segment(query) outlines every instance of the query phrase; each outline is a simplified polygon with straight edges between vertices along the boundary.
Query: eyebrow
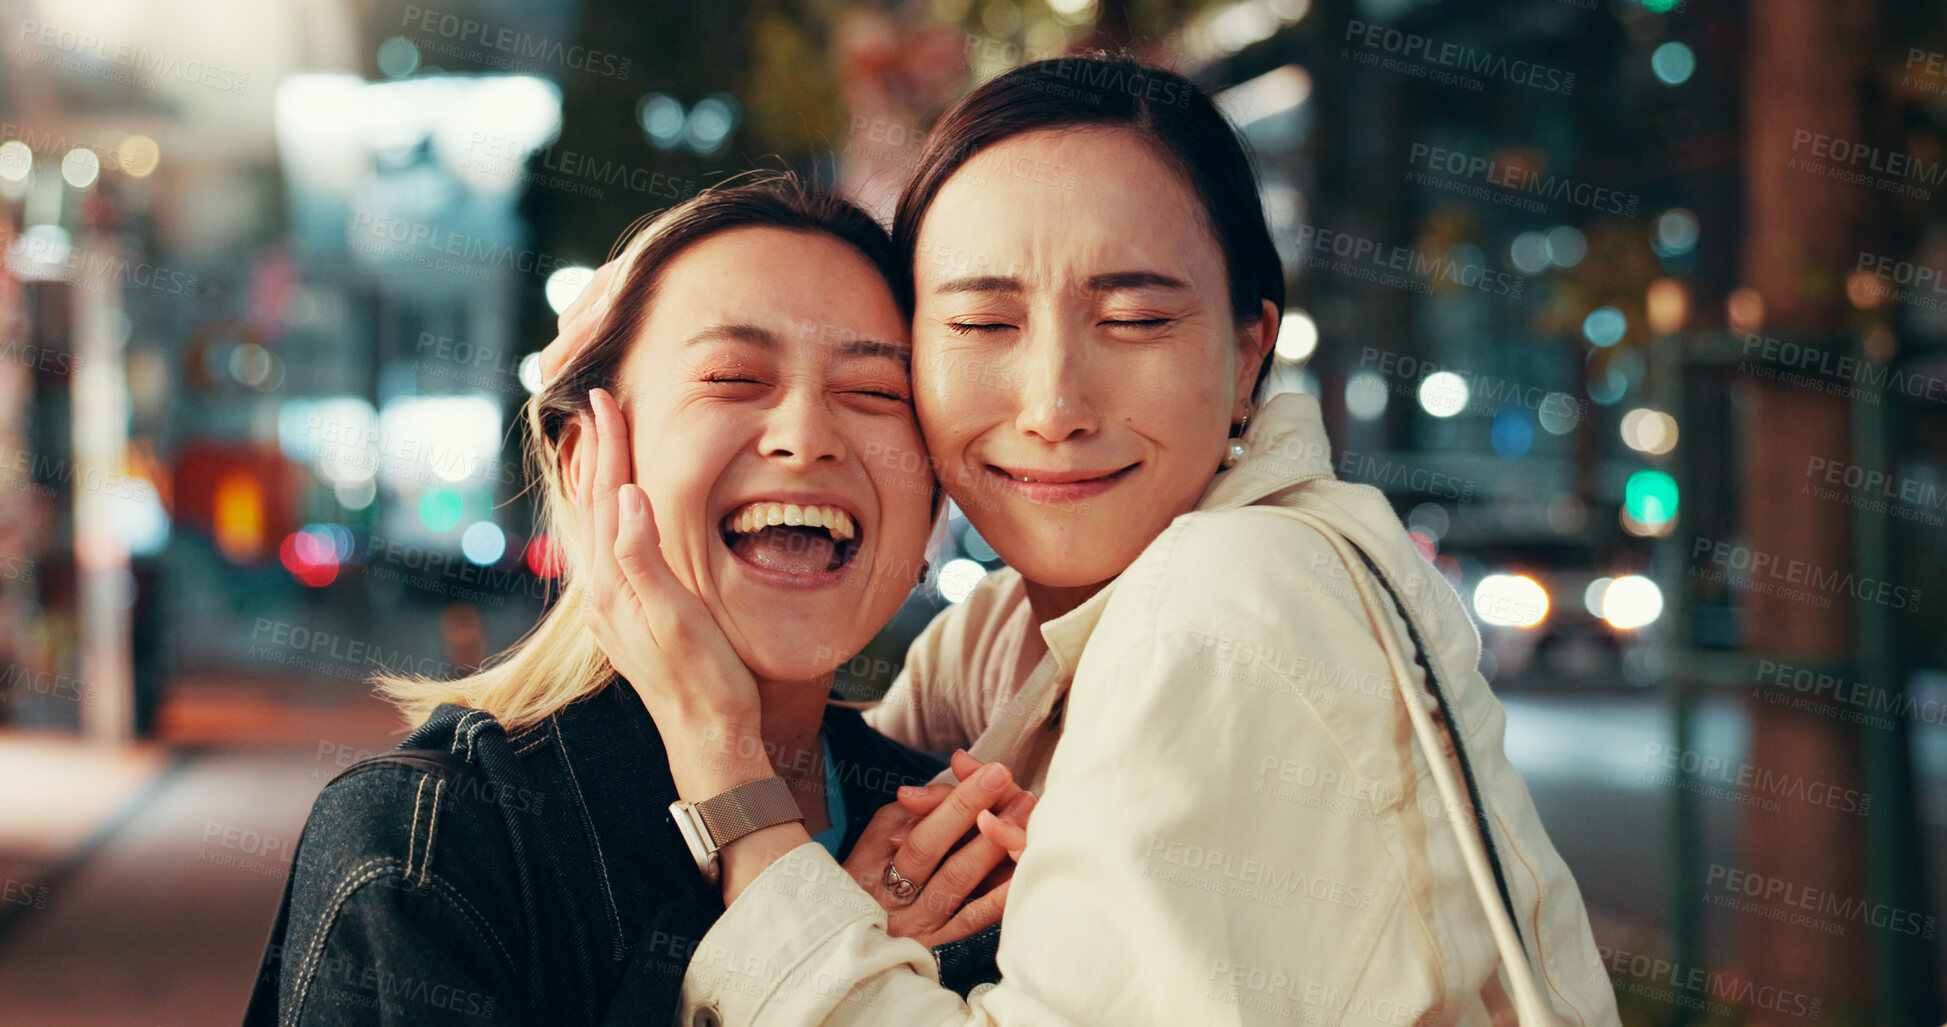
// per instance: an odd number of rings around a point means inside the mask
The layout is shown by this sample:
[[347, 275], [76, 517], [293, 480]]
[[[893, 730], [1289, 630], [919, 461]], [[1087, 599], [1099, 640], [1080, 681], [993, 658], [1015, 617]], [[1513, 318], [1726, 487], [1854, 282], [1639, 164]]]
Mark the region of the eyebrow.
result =
[[[754, 345], [773, 352], [781, 345], [779, 336], [769, 329], [756, 325], [739, 323], [717, 325], [701, 330], [684, 342], [684, 348], [712, 343], [739, 342]], [[910, 364], [911, 347], [902, 343], [890, 343], [865, 337], [850, 337], [841, 342], [838, 351], [843, 355], [891, 359], [904, 364]]]
[[[1102, 292], [1149, 287], [1171, 289], [1187, 289], [1188, 285], [1181, 279], [1155, 271], [1131, 270], [1094, 275], [1087, 279], [1085, 285], [1089, 292]], [[1019, 293], [1024, 289], [1021, 279], [1009, 276], [969, 276], [944, 282], [934, 290], [939, 294], [979, 292]]]

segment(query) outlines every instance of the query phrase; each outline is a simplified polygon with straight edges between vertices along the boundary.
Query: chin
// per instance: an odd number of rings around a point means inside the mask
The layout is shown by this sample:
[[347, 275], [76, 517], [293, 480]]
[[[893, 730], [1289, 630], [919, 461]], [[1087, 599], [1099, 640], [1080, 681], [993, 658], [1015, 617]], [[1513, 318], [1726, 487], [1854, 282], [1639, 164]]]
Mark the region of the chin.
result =
[[780, 643], [774, 639], [767, 639], [755, 647], [758, 651], [746, 652], [740, 647], [739, 652], [752, 674], [761, 679], [780, 681], [810, 680], [829, 674], [851, 654], [840, 654], [836, 648], [826, 643], [809, 643], [801, 647]]
[[1050, 588], [1077, 588], [1095, 585], [1117, 576], [1141, 553], [1142, 547], [1115, 546], [1111, 548], [1075, 541], [1066, 537], [1050, 536], [1030, 540], [1008, 552], [996, 544], [996, 550], [1008, 566], [1018, 571], [1028, 581]]

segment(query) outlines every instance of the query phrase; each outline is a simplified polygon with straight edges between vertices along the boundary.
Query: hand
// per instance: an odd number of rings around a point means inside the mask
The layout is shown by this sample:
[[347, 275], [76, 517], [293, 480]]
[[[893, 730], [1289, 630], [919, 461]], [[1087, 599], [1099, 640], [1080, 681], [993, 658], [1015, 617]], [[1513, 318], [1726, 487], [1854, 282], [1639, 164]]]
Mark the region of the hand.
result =
[[[952, 765], [960, 784], [902, 788], [898, 800], [879, 810], [844, 863], [847, 871], [888, 910], [888, 933], [916, 939], [930, 947], [965, 938], [1000, 920], [1011, 880], [1012, 862], [1026, 845], [1025, 825], [1037, 798], [1014, 784], [1004, 765], [983, 764], [964, 753], [956, 753]], [[920, 890], [905, 900], [893, 896], [883, 880], [889, 864]], [[992, 781], [982, 774], [986, 769], [996, 772]]]
[[541, 350], [539, 365], [542, 382], [551, 382], [559, 371], [590, 342], [596, 329], [609, 307], [607, 287], [616, 269], [617, 261], [609, 261], [595, 271], [578, 296], [557, 318], [557, 337]]
[[[584, 416], [574, 470], [582, 549], [583, 616], [612, 665], [633, 686], [663, 733], [680, 793], [694, 801], [722, 791], [721, 781], [702, 782], [697, 775], [713, 761], [704, 743], [758, 735], [760, 710], [755, 681], [703, 603], [677, 581], [660, 552], [657, 528], [645, 493], [630, 482], [632, 467], [626, 423], [621, 410], [605, 389], [591, 390], [592, 422]], [[742, 769], [757, 777], [770, 773], [769, 764], [760, 757], [757, 766]], [[684, 790], [686, 778], [700, 794]]]

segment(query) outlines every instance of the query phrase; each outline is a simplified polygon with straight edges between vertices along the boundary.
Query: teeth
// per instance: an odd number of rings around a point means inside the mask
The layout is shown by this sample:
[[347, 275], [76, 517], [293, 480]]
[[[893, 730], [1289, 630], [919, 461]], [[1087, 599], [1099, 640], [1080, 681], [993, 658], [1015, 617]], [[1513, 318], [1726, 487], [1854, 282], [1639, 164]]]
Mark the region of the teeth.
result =
[[801, 505], [769, 502], [755, 502], [747, 505], [728, 517], [726, 523], [729, 530], [739, 534], [750, 533], [772, 525], [807, 526], [825, 528], [837, 541], [851, 540], [856, 535], [855, 525], [850, 515], [837, 507], [822, 505]]

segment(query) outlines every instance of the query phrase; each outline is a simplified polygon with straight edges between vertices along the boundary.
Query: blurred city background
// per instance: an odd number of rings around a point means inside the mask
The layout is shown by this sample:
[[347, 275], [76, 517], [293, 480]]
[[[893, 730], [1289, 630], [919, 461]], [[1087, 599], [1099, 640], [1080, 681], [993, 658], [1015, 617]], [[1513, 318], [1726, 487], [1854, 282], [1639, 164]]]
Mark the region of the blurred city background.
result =
[[[531, 526], [516, 418], [558, 311], [636, 218], [749, 168], [793, 168], [886, 212], [935, 115], [973, 84], [1018, 64], [1088, 46], [1130, 47], [1213, 90], [1252, 143], [1292, 292], [1273, 385], [1322, 399], [1341, 477], [1379, 485], [1482, 622], [1484, 670], [1509, 708], [1508, 749], [1580, 883], [1628, 1024], [1939, 1024], [1943, 1016], [1938, 918], [1947, 875], [1947, 11], [1937, 4], [1858, 0], [835, 0], [298, 2], [294, 0], [5, 0], [0, 64], [0, 984], [5, 1024], [214, 1024], [239, 1018], [302, 822], [317, 789], [343, 765], [396, 742], [404, 726], [365, 684], [377, 668], [454, 676], [516, 639], [547, 603], [556, 552]], [[959, 517], [937, 595], [916, 595], [882, 638], [840, 670], [846, 694], [868, 697], [891, 681], [910, 635], [998, 561]]]

